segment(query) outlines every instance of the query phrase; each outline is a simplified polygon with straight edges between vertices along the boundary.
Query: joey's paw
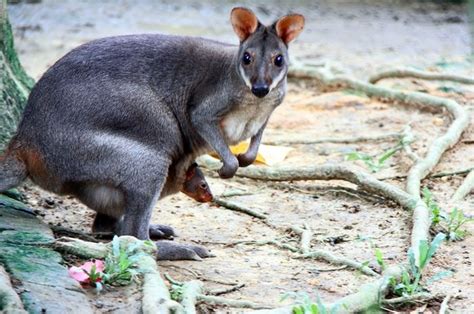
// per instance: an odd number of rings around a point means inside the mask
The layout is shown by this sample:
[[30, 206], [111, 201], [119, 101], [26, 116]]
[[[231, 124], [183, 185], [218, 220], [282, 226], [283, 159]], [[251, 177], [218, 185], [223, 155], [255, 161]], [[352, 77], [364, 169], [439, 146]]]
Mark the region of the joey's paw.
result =
[[162, 240], [160, 241], [156, 241], [156, 245], [158, 250], [157, 260], [191, 260], [200, 261], [204, 258], [212, 257], [216, 255], [210, 253], [207, 249], [201, 246], [186, 244], [180, 244], [172, 241], [166, 240]]
[[231, 178], [235, 175], [239, 166], [239, 162], [235, 156], [232, 157], [235, 157], [229, 160], [231, 161], [224, 161], [224, 164], [218, 171], [219, 176], [224, 179]]
[[256, 158], [257, 157], [246, 153], [242, 154], [236, 155], [239, 162], [239, 166], [242, 167], [246, 167], [250, 165], [255, 161]]
[[178, 236], [173, 228], [169, 226], [158, 224], [151, 224], [149, 227], [149, 237], [156, 240], [159, 239], [171, 239]]

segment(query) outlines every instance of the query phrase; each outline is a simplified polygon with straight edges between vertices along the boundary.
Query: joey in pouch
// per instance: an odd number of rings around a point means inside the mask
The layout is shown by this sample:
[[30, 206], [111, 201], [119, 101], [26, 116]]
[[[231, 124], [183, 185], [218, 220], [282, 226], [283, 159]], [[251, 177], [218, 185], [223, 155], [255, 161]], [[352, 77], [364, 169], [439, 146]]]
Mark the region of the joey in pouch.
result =
[[[199, 38], [154, 34], [121, 36], [98, 39], [82, 45], [69, 52], [52, 66], [37, 83], [30, 95], [17, 131], [0, 161], [0, 191], [15, 187], [28, 177], [42, 188], [60, 194], [72, 195], [97, 212], [94, 229], [109, 228], [119, 235], [129, 235], [148, 240], [151, 232], [167, 238], [174, 234], [173, 228], [161, 225], [150, 225], [151, 212], [159, 199], [181, 190], [186, 179], [186, 172], [199, 155], [215, 150], [224, 164], [218, 174], [223, 178], [231, 178], [240, 166], [245, 168], [255, 160], [264, 128], [271, 114], [285, 97], [288, 66], [288, 45], [303, 30], [304, 20], [303, 15], [293, 14], [284, 16], [268, 26], [261, 24], [253, 12], [245, 8], [234, 8], [231, 13], [231, 24], [240, 42], [237, 46]], [[168, 241], [156, 241], [161, 259], [199, 258], [209, 256], [203, 248]], [[229, 146], [251, 138], [248, 151], [235, 157], [231, 152]]]

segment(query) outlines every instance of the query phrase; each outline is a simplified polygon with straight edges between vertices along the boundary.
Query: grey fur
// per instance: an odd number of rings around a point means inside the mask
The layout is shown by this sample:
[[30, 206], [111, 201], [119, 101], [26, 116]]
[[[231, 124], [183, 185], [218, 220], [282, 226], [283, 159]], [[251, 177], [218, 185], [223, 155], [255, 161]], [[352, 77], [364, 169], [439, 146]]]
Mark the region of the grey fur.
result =
[[[118, 221], [117, 232], [147, 239], [151, 213], [158, 199], [179, 191], [183, 182], [185, 172], [197, 156], [215, 149], [224, 163], [218, 174], [225, 178], [233, 176], [239, 165], [246, 166], [255, 160], [263, 130], [272, 112], [282, 101], [285, 94], [287, 65], [276, 67], [272, 61], [276, 53], [288, 60], [287, 47], [276, 34], [274, 25], [267, 27], [259, 24], [257, 30], [238, 46], [234, 46], [200, 38], [154, 35], [137, 35], [113, 37], [96, 40], [72, 50], [49, 69], [38, 82], [32, 91], [17, 133], [10, 145], [12, 151], [26, 149], [38, 152], [48, 176], [38, 176], [29, 170], [28, 175], [42, 187], [56, 193], [75, 195], [91, 208]], [[17, 184], [25, 178], [24, 164], [18, 163], [14, 166], [11, 162], [0, 165], [0, 189]], [[252, 137], [248, 152], [236, 158], [231, 152], [228, 146]], [[274, 87], [264, 99], [256, 97], [246, 82], [252, 85], [263, 82]], [[250, 66], [243, 67], [241, 59], [244, 51], [251, 51], [256, 61]], [[12, 167], [18, 170], [18, 176], [12, 179]]]

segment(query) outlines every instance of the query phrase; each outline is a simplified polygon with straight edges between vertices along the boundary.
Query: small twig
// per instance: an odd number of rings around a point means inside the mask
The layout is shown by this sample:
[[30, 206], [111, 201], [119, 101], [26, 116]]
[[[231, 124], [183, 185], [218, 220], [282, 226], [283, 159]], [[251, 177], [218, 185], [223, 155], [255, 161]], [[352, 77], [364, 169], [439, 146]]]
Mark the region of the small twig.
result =
[[473, 191], [474, 189], [474, 170], [471, 170], [471, 171], [464, 180], [460, 187], [456, 190], [451, 199], [451, 203], [453, 204], [462, 200], [467, 195]]
[[291, 226], [290, 228], [296, 233], [300, 235], [300, 250], [303, 255], [308, 254], [310, 250], [310, 245], [312, 234], [311, 230], [308, 224], [306, 222], [303, 229], [297, 226]]
[[404, 129], [402, 133], [402, 140], [404, 143], [403, 148], [405, 152], [410, 159], [415, 162], [418, 162], [421, 158], [412, 150], [411, 145], [415, 138], [410, 126], [409, 125], [404, 128]]
[[98, 240], [91, 235], [87, 233], [80, 231], [60, 226], [52, 225], [50, 227], [53, 231], [54, 233], [58, 233], [64, 236], [64, 235], [71, 236], [92, 242], [99, 242]]
[[222, 305], [237, 308], [259, 309], [271, 309], [272, 307], [265, 305], [260, 305], [253, 302], [242, 300], [236, 300], [215, 296], [211, 296], [199, 294], [197, 297], [199, 301], [201, 301], [209, 304]]
[[389, 305], [395, 305], [403, 303], [410, 303], [424, 301], [429, 300], [434, 298], [435, 297], [431, 294], [427, 293], [419, 293], [407, 296], [403, 296], [395, 298], [387, 299], [382, 300], [382, 304]]
[[380, 275], [371, 269], [367, 266], [359, 262], [346, 258], [347, 257], [336, 256], [330, 252], [322, 250], [316, 250], [300, 256], [297, 258], [309, 258], [320, 259], [335, 265], [345, 265], [354, 269], [358, 270], [367, 275], [372, 276], [379, 277]]
[[440, 307], [439, 314], [446, 314], [448, 310], [448, 304], [449, 300], [453, 297], [453, 294], [450, 293], [446, 295], [446, 296], [443, 300]]
[[211, 290], [207, 292], [208, 295], [212, 295], [216, 296], [233, 292], [239, 290], [244, 287], [245, 287], [245, 284], [243, 283], [236, 285], [228, 288], [218, 289]]
[[272, 245], [278, 247], [278, 248], [288, 250], [295, 253], [300, 252], [300, 249], [297, 248], [288, 244], [279, 242], [279, 241], [274, 240], [270, 240], [254, 241], [250, 240], [250, 241], [245, 240], [243, 241], [237, 241], [230, 243], [227, 244], [227, 246], [231, 246], [240, 244], [247, 245], [255, 245], [259, 246], [268, 245]]
[[251, 216], [259, 219], [266, 220], [267, 216], [263, 214], [257, 212], [245, 206], [229, 201], [223, 199], [219, 197], [214, 197], [214, 198], [213, 202], [227, 209], [237, 211]]
[[457, 75], [438, 73], [433, 73], [415, 70], [414, 69], [398, 68], [400, 69], [395, 69], [381, 72], [374, 75], [369, 78], [369, 82], [373, 84], [381, 80], [388, 78], [405, 78], [409, 77], [412, 78], [416, 78], [426, 80], [437, 80], [441, 81], [443, 80], [461, 83], [464, 84], [474, 84], [474, 79], [468, 77]]
[[333, 268], [324, 269], [318, 268], [314, 268], [310, 269], [310, 271], [323, 272], [329, 272], [343, 270], [349, 268], [349, 266], [348, 265], [344, 265], [339, 267]]
[[318, 138], [309, 137], [293, 136], [288, 136], [288, 135], [272, 138], [263, 138], [263, 144], [272, 145], [307, 145], [325, 143], [333, 143], [344, 144], [364, 142], [373, 142], [390, 140], [394, 140], [400, 137], [400, 133], [389, 133], [387, 134], [352, 137], [330, 138], [326, 138], [322, 137]]

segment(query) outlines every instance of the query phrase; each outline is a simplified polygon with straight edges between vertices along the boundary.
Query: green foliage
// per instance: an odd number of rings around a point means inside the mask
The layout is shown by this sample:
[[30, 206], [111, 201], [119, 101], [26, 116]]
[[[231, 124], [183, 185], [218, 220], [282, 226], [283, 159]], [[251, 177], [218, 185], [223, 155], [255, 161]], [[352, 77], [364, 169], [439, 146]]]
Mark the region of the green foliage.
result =
[[137, 249], [142, 243], [137, 242], [125, 248], [120, 246], [120, 239], [115, 235], [112, 241], [112, 250], [106, 258], [105, 261], [105, 265], [103, 281], [106, 284], [118, 286], [122, 286], [130, 284], [132, 281], [137, 279], [137, 275], [141, 273], [141, 271], [137, 265], [138, 260], [146, 253], [138, 251], [137, 253]]
[[280, 301], [283, 301], [289, 297], [294, 299], [294, 305], [292, 309], [292, 314], [329, 314], [336, 313], [337, 307], [330, 309], [326, 308], [318, 295], [316, 303], [314, 303], [306, 293], [302, 292], [289, 292], [284, 294]]
[[447, 240], [454, 241], [458, 241], [463, 239], [468, 233], [466, 230], [461, 228], [464, 224], [474, 221], [474, 218], [466, 217], [463, 211], [457, 208], [452, 209], [450, 213], [444, 212], [433, 198], [432, 194], [429, 189], [425, 187], [422, 192], [423, 196], [423, 201], [425, 202], [431, 213], [432, 224], [432, 228], [440, 230], [447, 234]]
[[[424, 289], [420, 282], [422, 278], [422, 274], [437, 250], [446, 237], [444, 233], [438, 233], [430, 244], [426, 241], [420, 241], [419, 250], [419, 264], [416, 263], [415, 254], [411, 248], [408, 252], [409, 270], [403, 271], [400, 282], [398, 282], [393, 278], [389, 281], [396, 295], [405, 296], [413, 295], [415, 293], [422, 292]], [[453, 273], [449, 271], [444, 271], [436, 274], [428, 280], [426, 281], [426, 285], [430, 285], [434, 281], [439, 280]]]
[[359, 160], [363, 162], [370, 170], [371, 172], [375, 173], [379, 171], [385, 167], [385, 162], [399, 151], [403, 149], [413, 141], [409, 139], [408, 140], [407, 136], [402, 136], [399, 141], [396, 145], [388, 149], [378, 156], [371, 156], [365, 153], [355, 151], [347, 154], [345, 159], [351, 161]]
[[181, 302], [182, 301], [183, 291], [183, 286], [175, 284], [172, 284], [170, 291], [170, 295], [171, 299], [177, 301], [177, 302]]
[[383, 257], [383, 254], [380, 249], [376, 248], [375, 250], [375, 254], [376, 260], [378, 264], [381, 268], [381, 269], [383, 272], [386, 268], [386, 264]]

